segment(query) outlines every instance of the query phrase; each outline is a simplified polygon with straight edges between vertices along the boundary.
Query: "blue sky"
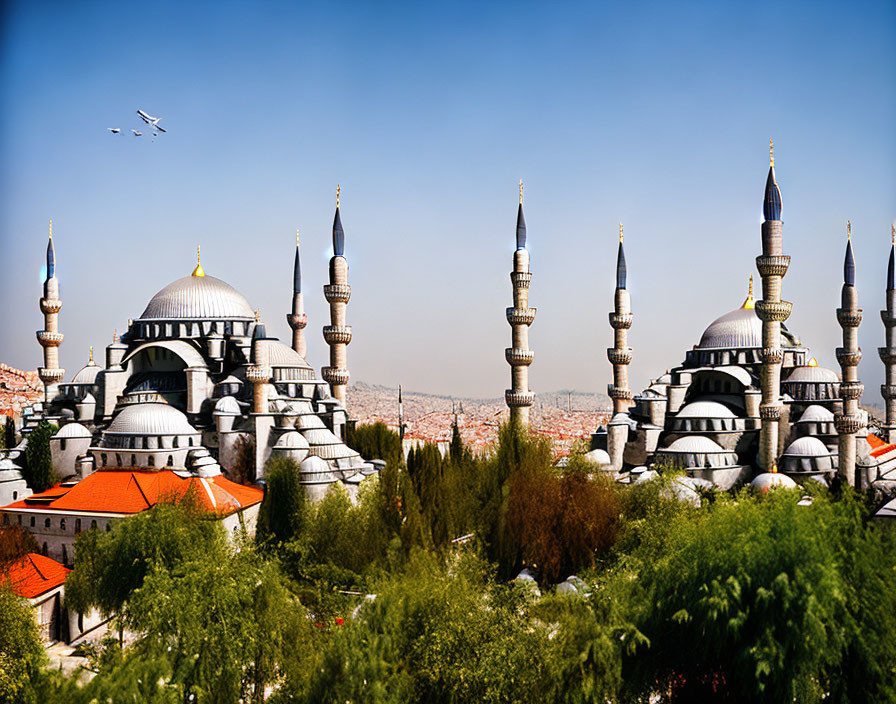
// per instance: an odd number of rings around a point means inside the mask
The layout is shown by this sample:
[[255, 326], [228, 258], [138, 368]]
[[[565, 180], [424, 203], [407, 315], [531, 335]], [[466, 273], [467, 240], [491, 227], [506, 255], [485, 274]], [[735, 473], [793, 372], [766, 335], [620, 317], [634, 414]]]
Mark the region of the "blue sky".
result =
[[[73, 374], [85, 362], [89, 345], [104, 346], [163, 286], [193, 269], [196, 243], [202, 243], [204, 269], [242, 291], [276, 334], [287, 340], [294, 231], [302, 228], [310, 362], [319, 368], [327, 359], [319, 328], [328, 321], [323, 293], [336, 184], [342, 184], [342, 211], [353, 296], [347, 313], [355, 331], [348, 358], [353, 379], [456, 395], [499, 396], [510, 380], [503, 354], [511, 336], [503, 311], [512, 301], [509, 281], [519, 178], [524, 179], [533, 279], [530, 302], [540, 310], [531, 331], [533, 390], [604, 390], [611, 374], [604, 350], [613, 342], [606, 315], [611, 307], [617, 224], [624, 221], [635, 322], [631, 332], [633, 384], [640, 386], [680, 361], [712, 319], [741, 304], [760, 244], [759, 227], [770, 136], [775, 139], [777, 172], [784, 200], [785, 251], [793, 256], [783, 295], [795, 305], [790, 325], [825, 365], [834, 366], [846, 218], [851, 218], [864, 322], [860, 332], [867, 401], [878, 401], [883, 330], [876, 312], [882, 305], [891, 224], [896, 218], [896, 8], [894, 2], [370, 3], [159, 3], [7, 2], [0, 58], [0, 222], [3, 258], [0, 360], [30, 369], [41, 362], [33, 332], [43, 326], [38, 306], [47, 220], [53, 217], [62, 294], [63, 365]], [[136, 108], [161, 116], [168, 133], [157, 138], [109, 135], [105, 127], [138, 128]]]

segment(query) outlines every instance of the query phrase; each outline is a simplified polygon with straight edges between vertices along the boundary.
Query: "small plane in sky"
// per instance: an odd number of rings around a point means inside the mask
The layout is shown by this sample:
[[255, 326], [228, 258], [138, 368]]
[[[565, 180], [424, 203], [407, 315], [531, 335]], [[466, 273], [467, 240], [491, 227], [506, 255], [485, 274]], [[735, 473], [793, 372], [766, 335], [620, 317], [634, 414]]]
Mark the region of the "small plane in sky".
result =
[[132, 129], [131, 130], [136, 137], [142, 136], [143, 133], [139, 131]]
[[154, 117], [139, 109], [137, 111], [138, 116], [143, 120], [145, 124], [150, 125], [155, 129], [161, 132], [166, 132], [166, 130], [158, 125], [158, 122], [163, 118], [159, 117]]
[[119, 129], [121, 128], [106, 128], [113, 134], [119, 134], [121, 130]]

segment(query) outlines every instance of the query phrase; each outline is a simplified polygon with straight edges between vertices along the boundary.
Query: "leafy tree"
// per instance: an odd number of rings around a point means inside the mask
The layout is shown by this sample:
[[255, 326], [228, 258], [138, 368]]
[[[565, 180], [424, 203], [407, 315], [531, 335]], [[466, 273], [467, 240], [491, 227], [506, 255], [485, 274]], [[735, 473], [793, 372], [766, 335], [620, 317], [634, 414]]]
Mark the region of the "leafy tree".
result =
[[233, 466], [228, 473], [229, 477], [234, 481], [241, 484], [250, 484], [254, 482], [255, 476], [255, 465], [256, 445], [254, 436], [245, 435], [241, 435], [237, 441], [235, 449], [235, 457]]
[[58, 426], [42, 420], [29, 435], [25, 453], [25, 478], [29, 487], [36, 493], [49, 489], [59, 481], [53, 469], [49, 442], [51, 437], [58, 431]]
[[0, 583], [0, 704], [29, 704], [43, 701], [39, 695], [41, 674], [41, 668], [46, 661], [46, 657], [33, 610], [29, 603], [12, 592], [6, 584]]
[[69, 606], [82, 613], [96, 607], [107, 616], [123, 610], [135, 591], [141, 587], [146, 576], [155, 563], [172, 567], [200, 555], [219, 556], [224, 553], [226, 541], [219, 523], [201, 509], [189, 492], [180, 503], [159, 503], [150, 510], [115, 523], [109, 532], [89, 530], [78, 535], [75, 545], [75, 569], [68, 577], [66, 584], [66, 600]]
[[15, 560], [29, 553], [40, 551], [39, 545], [33, 536], [19, 526], [4, 526], [0, 528], [0, 566], [9, 561]]
[[257, 537], [260, 542], [285, 543], [297, 537], [303, 531], [307, 518], [307, 503], [304, 490], [300, 483], [299, 464], [293, 460], [284, 458], [275, 458], [268, 462], [265, 469], [266, 483], [265, 496], [260, 508], [257, 526]]

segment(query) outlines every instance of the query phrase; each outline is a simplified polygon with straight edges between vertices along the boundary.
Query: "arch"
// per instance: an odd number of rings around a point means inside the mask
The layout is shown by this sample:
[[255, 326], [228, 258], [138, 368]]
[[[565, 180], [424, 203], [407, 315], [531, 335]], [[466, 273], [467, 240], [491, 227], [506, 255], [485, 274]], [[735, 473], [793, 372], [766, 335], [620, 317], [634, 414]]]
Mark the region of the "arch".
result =
[[147, 464], [150, 468], [155, 466], [155, 458], [153, 454], [149, 454], [151, 455], [148, 455]]
[[97, 522], [94, 518], [91, 522], [90, 529], [96, 529], [97, 527]]
[[65, 518], [61, 518], [60, 521], [60, 529], [61, 531], [65, 531], [66, 527], [66, 522]]
[[166, 466], [171, 467], [173, 466], [173, 455], [168, 455]]

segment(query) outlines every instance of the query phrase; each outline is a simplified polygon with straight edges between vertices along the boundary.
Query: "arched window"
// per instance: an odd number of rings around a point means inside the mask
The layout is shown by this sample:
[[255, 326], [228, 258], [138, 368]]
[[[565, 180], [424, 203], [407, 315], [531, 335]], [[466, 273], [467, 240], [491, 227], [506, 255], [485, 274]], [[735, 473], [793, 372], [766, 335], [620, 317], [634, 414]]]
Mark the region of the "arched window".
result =
[[95, 519], [91, 521], [90, 529], [96, 529], [97, 527], [97, 522]]
[[36, 520], [34, 516], [31, 516], [30, 521], [30, 527], [35, 527]]
[[60, 519], [60, 529], [61, 531], [65, 531], [66, 527], [66, 522], [65, 518], [61, 518], [63, 519]]
[[154, 455], [150, 454], [148, 457], [148, 461], [147, 463], [149, 467], [153, 467], [155, 466], [154, 459], [155, 459]]
[[106, 532], [112, 531], [111, 530], [111, 523], [109, 522], [107, 522], [105, 526], [105, 528]]
[[173, 465], [173, 456], [171, 455], [169, 455], [167, 461], [167, 465], [168, 467], [172, 467]]
[[75, 533], [78, 534], [81, 532], [82, 528], [82, 523], [80, 518], [75, 519]]
[[132, 454], [131, 457], [131, 466], [136, 467], [137, 465], [136, 455]]
[[174, 436], [173, 441], [173, 446], [174, 448], [178, 448], [179, 446], [179, 438], [178, 436]]
[[44, 523], [45, 527], [45, 528], [49, 529], [51, 525], [51, 520], [50, 518], [46, 518]]
[[118, 467], [121, 467], [122, 465], [121, 455], [116, 453], [116, 463]]
[[15, 490], [13, 493], [13, 501], [17, 500], [18, 494], [17, 490], [16, 492]]
[[49, 555], [48, 554], [48, 545], [45, 541], [42, 546], [41, 554], [45, 556]]
[[60, 441], [60, 449], [63, 451], [65, 451], [66, 447], [66, 438], [62, 438]]

